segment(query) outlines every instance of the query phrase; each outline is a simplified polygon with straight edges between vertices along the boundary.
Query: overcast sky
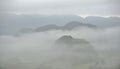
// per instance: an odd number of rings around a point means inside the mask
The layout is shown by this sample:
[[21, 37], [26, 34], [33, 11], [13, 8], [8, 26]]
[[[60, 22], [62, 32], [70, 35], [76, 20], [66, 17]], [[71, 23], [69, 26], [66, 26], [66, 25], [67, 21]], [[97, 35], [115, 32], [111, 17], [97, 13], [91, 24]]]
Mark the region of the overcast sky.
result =
[[22, 14], [20, 13], [29, 14], [43, 14], [47, 15], [47, 14], [51, 15], [56, 14], [70, 14], [85, 15], [98, 15], [105, 16], [114, 15], [119, 16], [120, 14], [119, 9], [120, 11], [119, 6], [120, 6], [119, 3], [120, 1], [118, 0], [0, 0], [1, 1], [0, 4], [1, 4], [0, 11], [5, 13], [5, 12], [9, 13]]

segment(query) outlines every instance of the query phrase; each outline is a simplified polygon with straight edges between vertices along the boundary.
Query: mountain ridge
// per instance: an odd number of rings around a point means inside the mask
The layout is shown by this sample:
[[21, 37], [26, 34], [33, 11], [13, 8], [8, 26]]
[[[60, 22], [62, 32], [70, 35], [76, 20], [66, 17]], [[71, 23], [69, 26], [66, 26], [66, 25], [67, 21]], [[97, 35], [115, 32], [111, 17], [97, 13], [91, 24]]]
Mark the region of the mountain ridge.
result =
[[75, 28], [82, 27], [95, 28], [96, 26], [91, 24], [83, 23], [76, 21], [72, 21], [62, 26], [54, 25], [56, 24], [51, 24], [39, 27], [36, 29], [35, 30], [36, 32], [40, 32], [52, 30], [71, 30]]

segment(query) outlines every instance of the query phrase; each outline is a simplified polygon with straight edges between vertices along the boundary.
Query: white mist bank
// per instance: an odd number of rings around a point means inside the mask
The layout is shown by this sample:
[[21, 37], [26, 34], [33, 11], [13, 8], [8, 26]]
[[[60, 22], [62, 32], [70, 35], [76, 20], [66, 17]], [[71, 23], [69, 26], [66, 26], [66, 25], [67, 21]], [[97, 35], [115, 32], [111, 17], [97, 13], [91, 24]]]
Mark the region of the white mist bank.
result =
[[[41, 69], [39, 68], [41, 64], [45, 64], [45, 62], [50, 61], [52, 59], [61, 55], [69, 54], [71, 53], [75, 54], [74, 52], [68, 52], [64, 50], [60, 51], [53, 50], [53, 45], [55, 40], [64, 35], [70, 35], [75, 38], [82, 38], [90, 42], [94, 47], [96, 51], [97, 51], [115, 50], [120, 49], [119, 44], [120, 46], [120, 27], [113, 27], [115, 28], [99, 29], [93, 29], [85, 28], [75, 29], [71, 31], [65, 31], [57, 30], [45, 32], [40, 32], [28, 34], [24, 34], [20, 36], [17, 37], [13, 36], [0, 36], [0, 67], [4, 69]], [[104, 65], [100, 65], [104, 67], [102, 67], [99, 69], [111, 68], [111, 69], [118, 66], [119, 64], [120, 56], [117, 52], [115, 56], [115, 57], [108, 58], [107, 54], [104, 53], [103, 55], [106, 57], [101, 56], [103, 57], [100, 56], [100, 59], [106, 60]], [[67, 68], [67, 65], [64, 65], [62, 69]], [[75, 55], [79, 55], [79, 53], [78, 53]], [[73, 61], [71, 60], [69, 63], [70, 63]], [[70, 69], [69, 66], [68, 69]], [[69, 56], [68, 59], [70, 58]]]

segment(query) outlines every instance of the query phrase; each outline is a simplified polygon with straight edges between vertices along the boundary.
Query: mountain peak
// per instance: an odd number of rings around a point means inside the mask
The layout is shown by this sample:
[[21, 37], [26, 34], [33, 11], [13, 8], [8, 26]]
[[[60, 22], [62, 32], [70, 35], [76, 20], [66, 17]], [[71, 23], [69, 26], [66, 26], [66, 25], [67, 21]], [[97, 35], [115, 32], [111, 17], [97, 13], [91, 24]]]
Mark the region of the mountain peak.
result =
[[74, 38], [70, 35], [65, 35], [63, 36], [62, 36], [58, 39], [57, 39], [55, 44], [64, 44], [68, 46], [72, 46], [78, 44], [91, 44], [89, 42], [83, 39], [80, 39]]

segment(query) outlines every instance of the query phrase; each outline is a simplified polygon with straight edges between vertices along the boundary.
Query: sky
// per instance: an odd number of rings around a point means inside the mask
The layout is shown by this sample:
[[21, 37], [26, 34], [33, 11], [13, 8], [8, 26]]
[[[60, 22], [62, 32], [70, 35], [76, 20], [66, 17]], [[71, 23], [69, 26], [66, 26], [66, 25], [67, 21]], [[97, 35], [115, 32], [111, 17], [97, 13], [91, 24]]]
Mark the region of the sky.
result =
[[107, 16], [111, 16], [111, 15], [115, 16], [119, 16], [120, 14], [119, 10], [120, 10], [118, 7], [120, 6], [119, 3], [120, 1], [118, 0], [0, 0], [1, 5], [0, 9], [1, 13], [5, 13], [20, 14], [38, 14], [49, 15], [70, 14], [74, 14], [83, 16], [92, 15]]

